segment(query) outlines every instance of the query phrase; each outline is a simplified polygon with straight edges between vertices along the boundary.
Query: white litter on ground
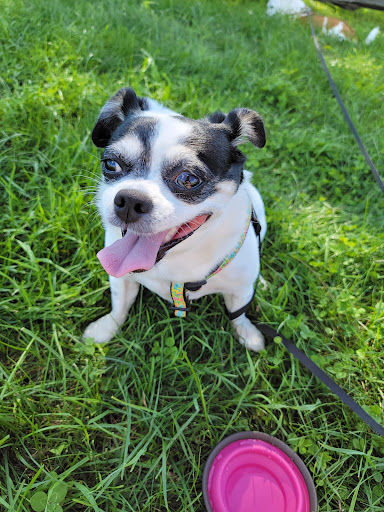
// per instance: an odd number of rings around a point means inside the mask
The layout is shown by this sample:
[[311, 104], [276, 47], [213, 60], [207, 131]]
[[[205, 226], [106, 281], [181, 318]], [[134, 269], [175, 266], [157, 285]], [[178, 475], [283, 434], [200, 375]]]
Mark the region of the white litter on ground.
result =
[[372, 29], [365, 40], [365, 44], [371, 44], [376, 38], [380, 30], [380, 27], [378, 26], [373, 29]]
[[267, 9], [266, 13], [270, 16], [278, 13], [281, 14], [287, 14], [291, 15], [295, 14], [299, 14], [306, 10], [307, 8], [306, 4], [301, 0], [268, 0]]

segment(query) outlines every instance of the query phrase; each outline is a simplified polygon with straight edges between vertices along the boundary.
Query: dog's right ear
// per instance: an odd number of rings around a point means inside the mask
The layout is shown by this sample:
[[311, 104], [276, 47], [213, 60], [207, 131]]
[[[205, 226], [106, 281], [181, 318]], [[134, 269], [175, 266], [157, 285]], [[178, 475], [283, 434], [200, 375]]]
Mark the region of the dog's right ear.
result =
[[98, 147], [105, 148], [108, 144], [112, 135], [118, 127], [126, 118], [131, 112], [135, 111], [146, 110], [147, 106], [146, 99], [138, 97], [133, 89], [129, 88], [122, 88], [106, 103], [102, 109], [97, 122], [92, 133], [92, 142]]

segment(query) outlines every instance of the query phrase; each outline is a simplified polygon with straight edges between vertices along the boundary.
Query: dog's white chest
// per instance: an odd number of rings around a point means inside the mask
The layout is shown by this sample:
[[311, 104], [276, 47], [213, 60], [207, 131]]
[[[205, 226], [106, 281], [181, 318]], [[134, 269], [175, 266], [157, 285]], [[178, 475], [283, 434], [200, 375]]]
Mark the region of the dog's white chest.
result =
[[231, 293], [238, 287], [254, 282], [260, 272], [260, 261], [258, 241], [251, 226], [240, 249], [232, 261], [216, 274], [207, 279], [218, 263], [225, 261], [228, 254], [218, 252], [220, 262], [202, 265], [195, 265], [202, 250], [197, 248], [182, 259], [170, 253], [151, 270], [143, 273], [133, 274], [130, 278], [141, 284], [167, 301], [172, 302], [171, 287], [174, 282], [183, 285], [188, 282], [196, 282], [208, 279], [205, 284], [197, 291], [187, 291], [188, 299], [193, 300], [198, 299], [206, 295], [216, 293]]

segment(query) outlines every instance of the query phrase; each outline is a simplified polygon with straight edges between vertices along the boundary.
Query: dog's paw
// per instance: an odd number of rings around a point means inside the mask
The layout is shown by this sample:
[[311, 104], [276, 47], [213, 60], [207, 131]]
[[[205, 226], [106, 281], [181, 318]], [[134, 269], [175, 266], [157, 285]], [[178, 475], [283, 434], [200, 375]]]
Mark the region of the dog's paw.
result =
[[93, 322], [88, 325], [83, 334], [83, 340], [88, 338], [92, 338], [97, 343], [106, 343], [110, 341], [115, 335], [119, 329], [119, 325], [116, 321], [111, 315], [112, 314], [108, 314]]
[[243, 345], [250, 350], [257, 352], [263, 350], [265, 346], [265, 342], [264, 337], [260, 331], [255, 327], [247, 317], [244, 314], [231, 322], [236, 332], [238, 341]]

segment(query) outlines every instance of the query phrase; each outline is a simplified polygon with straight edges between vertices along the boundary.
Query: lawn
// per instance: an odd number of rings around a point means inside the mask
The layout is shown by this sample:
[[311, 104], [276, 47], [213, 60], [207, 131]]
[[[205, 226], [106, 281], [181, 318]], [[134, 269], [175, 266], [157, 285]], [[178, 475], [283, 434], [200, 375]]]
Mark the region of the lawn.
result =
[[[100, 174], [98, 152], [89, 136], [103, 103], [122, 86], [130, 85], [140, 95], [153, 97], [188, 117], [199, 118], [212, 111], [246, 107], [260, 111], [267, 127], [267, 145], [262, 151], [244, 144], [248, 168], [265, 200], [269, 229], [263, 249], [262, 273], [268, 288], [259, 287], [252, 311], [254, 318], [280, 329], [383, 425], [384, 381], [384, 199], [348, 129], [318, 61], [308, 27], [284, 17], [266, 18], [264, 1], [120, 0], [74, 1], [0, 0], [1, 77], [0, 84], [1, 233], [0, 306], [0, 511], [32, 512], [39, 491], [45, 491], [65, 511], [125, 512], [204, 511], [201, 483], [203, 466], [212, 448], [225, 436], [243, 430], [262, 430], [286, 442], [303, 458], [317, 486], [320, 512], [383, 512], [384, 439], [374, 434], [356, 415], [285, 351], [279, 340], [270, 340], [262, 354], [248, 352], [235, 340], [220, 297], [208, 297], [195, 304], [187, 321], [172, 317], [165, 303], [147, 290], [142, 290], [122, 331], [110, 345], [98, 346], [80, 341], [84, 326], [110, 310], [108, 280], [95, 255], [103, 245], [103, 232], [91, 197]], [[362, 41], [376, 24], [384, 28], [384, 13], [362, 10], [350, 13], [312, 2], [318, 11], [341, 17], [353, 25], [361, 42], [347, 43], [319, 35], [331, 72], [374, 162], [384, 178], [384, 35], [367, 47]]]

